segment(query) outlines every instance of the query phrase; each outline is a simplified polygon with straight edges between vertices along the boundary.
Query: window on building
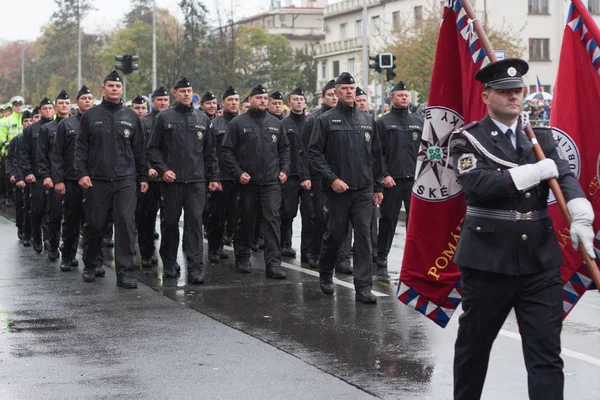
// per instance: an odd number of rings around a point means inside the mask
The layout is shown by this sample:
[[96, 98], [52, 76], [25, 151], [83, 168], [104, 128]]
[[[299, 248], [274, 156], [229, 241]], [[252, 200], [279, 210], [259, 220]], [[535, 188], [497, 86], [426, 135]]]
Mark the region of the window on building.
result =
[[355, 73], [355, 59], [353, 58], [349, 58], [347, 64], [348, 72], [352, 75], [356, 74]]
[[339, 61], [334, 61], [332, 64], [333, 73], [333, 77], [336, 78], [340, 75]]
[[326, 80], [327, 78], [327, 60], [322, 60], [321, 63], [321, 71], [320, 69], [321, 75], [321, 80]]
[[422, 21], [423, 19], [423, 7], [421, 6], [415, 6], [414, 9], [414, 15], [415, 21]]
[[392, 27], [394, 30], [399, 29], [400, 25], [400, 12], [398, 11], [396, 11], [392, 13]]
[[340, 40], [345, 40], [347, 37], [347, 24], [345, 23], [339, 25], [339, 36]]
[[589, 10], [591, 14], [598, 15], [600, 15], [600, 0], [588, 0], [588, 10]]
[[548, 7], [549, 0], [528, 0], [528, 13], [531, 14], [549, 14], [549, 5]]
[[362, 20], [356, 20], [355, 25], [355, 37], [361, 37], [363, 34], [363, 29]]
[[284, 14], [280, 14], [279, 17], [280, 25], [282, 26], [286, 26], [286, 15]]
[[[537, 91], [537, 85], [530, 85], [529, 88], [529, 93], [536, 93]], [[544, 92], [551, 93], [550, 88], [551, 90], [551, 86], [549, 85], [542, 85], [542, 89]]]
[[529, 61], [550, 61], [549, 46], [549, 39], [529, 38]]
[[272, 28], [273, 26], [273, 21], [270, 19], [268, 19], [267, 22], [267, 28]]
[[371, 34], [374, 35], [379, 35], [380, 33], [380, 17], [378, 16], [373, 16], [371, 19]]

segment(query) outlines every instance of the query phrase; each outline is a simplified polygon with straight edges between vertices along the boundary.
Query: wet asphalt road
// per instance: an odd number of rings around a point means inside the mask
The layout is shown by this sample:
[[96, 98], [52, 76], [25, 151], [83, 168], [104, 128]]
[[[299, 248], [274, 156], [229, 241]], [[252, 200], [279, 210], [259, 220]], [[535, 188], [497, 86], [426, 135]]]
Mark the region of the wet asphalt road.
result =
[[[160, 266], [150, 270], [135, 269], [142, 286], [128, 291], [114, 287], [114, 272], [93, 284], [84, 284], [80, 277], [81, 268], [71, 273], [60, 273], [58, 265], [17, 244], [15, 227], [0, 217], [0, 238], [3, 248], [0, 266], [0, 314], [5, 330], [0, 339], [0, 398], [115, 398], [118, 394], [131, 398], [191, 398], [189, 388], [202, 388], [207, 398], [253, 398], [356, 399], [375, 397], [389, 399], [450, 399], [452, 391], [452, 361], [458, 311], [444, 330], [398, 301], [394, 296], [401, 261], [404, 227], [399, 225], [387, 271], [373, 267], [379, 303], [374, 306], [355, 303], [351, 276], [337, 275], [335, 296], [321, 295], [316, 272], [294, 260], [284, 260], [288, 279], [276, 282], [265, 278], [261, 251], [252, 256], [253, 274], [235, 274], [232, 257], [216, 265], [206, 263], [207, 277], [205, 285], [186, 286], [185, 260], [181, 252], [179, 262], [183, 267], [180, 279], [163, 280]], [[565, 399], [598, 400], [600, 388], [600, 295], [588, 292], [565, 322], [562, 336], [566, 378]], [[514, 315], [510, 317], [495, 343], [483, 399], [527, 399], [526, 376]], [[299, 255], [299, 220], [295, 225], [294, 245]], [[111, 250], [105, 252], [107, 266], [112, 262]]]

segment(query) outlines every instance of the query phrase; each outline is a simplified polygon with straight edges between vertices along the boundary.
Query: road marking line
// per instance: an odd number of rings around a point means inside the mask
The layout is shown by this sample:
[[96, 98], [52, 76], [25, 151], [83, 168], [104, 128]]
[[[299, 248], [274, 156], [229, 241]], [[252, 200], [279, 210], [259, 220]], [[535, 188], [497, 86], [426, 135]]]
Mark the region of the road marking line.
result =
[[[582, 361], [600, 367], [600, 359], [595, 358], [585, 354], [575, 351], [563, 348], [562, 349], [562, 355]], [[499, 333], [503, 336], [516, 340], [521, 341], [521, 336], [517, 333], [501, 329]]]
[[[285, 268], [296, 271], [304, 273], [319, 278], [319, 272], [314, 270], [309, 270], [305, 268], [299, 267], [282, 261], [281, 265]], [[340, 280], [334, 277], [333, 280], [334, 284], [335, 284], [354, 290], [354, 284], [350, 283]], [[372, 290], [372, 293], [377, 297], [389, 297], [389, 295], [378, 291]], [[230, 246], [224, 246], [224, 249], [233, 252], [233, 248]]]

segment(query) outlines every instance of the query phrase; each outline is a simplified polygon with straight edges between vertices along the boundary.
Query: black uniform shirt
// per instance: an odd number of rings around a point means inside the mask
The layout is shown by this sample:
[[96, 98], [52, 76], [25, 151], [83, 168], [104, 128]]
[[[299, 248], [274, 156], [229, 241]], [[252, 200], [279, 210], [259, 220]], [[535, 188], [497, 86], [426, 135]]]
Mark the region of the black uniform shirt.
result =
[[306, 149], [304, 145], [303, 136], [303, 132], [306, 118], [304, 114], [298, 114], [291, 112], [290, 115], [282, 120], [282, 127], [287, 136], [290, 147], [290, 176], [294, 176], [299, 177], [301, 181], [310, 179], [310, 176], [308, 168], [308, 157]]
[[59, 123], [64, 119], [57, 116], [54, 120], [44, 125], [40, 130], [37, 142], [37, 155], [36, 155], [38, 166], [38, 171], [41, 179], [43, 180], [52, 176], [52, 169], [51, 154], [57, 130]]
[[226, 166], [222, 154], [222, 147], [229, 124], [238, 114], [234, 114], [224, 111], [223, 115], [212, 120], [211, 130], [216, 138], [216, 155], [219, 161], [220, 177], [220, 181], [235, 181], [235, 178]]
[[52, 166], [52, 179], [54, 184], [61, 183], [67, 180], [78, 180], [77, 173], [75, 167], [75, 153], [76, 139], [80, 129], [80, 123], [82, 114], [78, 112], [77, 114], [61, 121], [58, 125], [51, 154]]
[[38, 168], [37, 157], [37, 144], [39, 133], [43, 125], [52, 121], [52, 119], [45, 119], [43, 118], [26, 128], [23, 133], [23, 137], [21, 143], [20, 155], [17, 161], [17, 167], [20, 177], [24, 178], [32, 173], [36, 178], [40, 176]]

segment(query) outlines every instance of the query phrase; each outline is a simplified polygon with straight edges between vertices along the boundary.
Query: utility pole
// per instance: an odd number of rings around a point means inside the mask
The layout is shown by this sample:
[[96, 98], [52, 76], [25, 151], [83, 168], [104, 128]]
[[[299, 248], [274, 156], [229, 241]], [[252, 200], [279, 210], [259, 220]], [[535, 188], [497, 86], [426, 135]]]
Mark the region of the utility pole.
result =
[[153, 1], [152, 25], [152, 90], [157, 89], [157, 64], [156, 66], [157, 61], [156, 36], [156, 0]]
[[24, 65], [25, 67], [24, 58], [25, 54], [24, 49], [24, 40], [20, 40], [21, 48], [21, 96], [25, 97], [25, 76]]
[[78, 0], [77, 3], [77, 21], [78, 43], [78, 73], [77, 78], [78, 86], [76, 87], [80, 88], [82, 85], [82, 68], [81, 45], [81, 28], [80, 23], [81, 19], [80, 8], [80, 0]]
[[363, 0], [362, 17], [362, 76], [362, 81], [363, 87], [366, 86], [368, 92], [369, 78], [369, 58], [368, 45], [369, 41], [368, 30], [368, 23], [367, 0]]
[[384, 96], [385, 90], [384, 86], [385, 84], [385, 80], [386, 70], [384, 69], [382, 69], [381, 76], [381, 113], [383, 116], [384, 112], [384, 103], [385, 105]]

